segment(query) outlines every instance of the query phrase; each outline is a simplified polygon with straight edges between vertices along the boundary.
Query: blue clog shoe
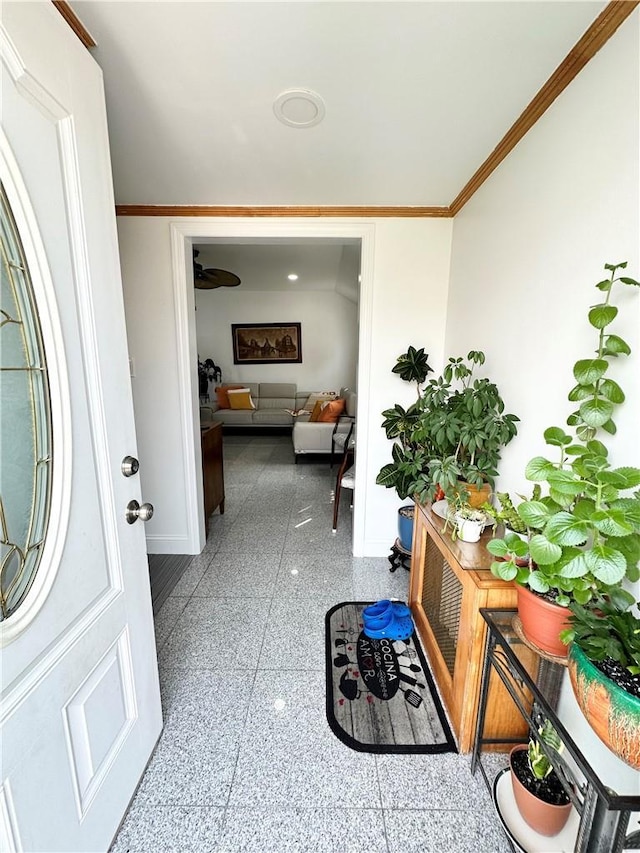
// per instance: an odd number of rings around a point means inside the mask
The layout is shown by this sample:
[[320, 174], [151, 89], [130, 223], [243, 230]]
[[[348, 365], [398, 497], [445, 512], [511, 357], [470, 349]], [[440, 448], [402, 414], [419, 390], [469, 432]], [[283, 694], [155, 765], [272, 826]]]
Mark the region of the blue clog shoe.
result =
[[363, 609], [362, 614], [363, 621], [365, 625], [373, 618], [378, 619], [382, 617], [389, 612], [393, 611], [396, 617], [411, 617], [411, 610], [402, 602], [383, 599]]
[[408, 640], [412, 635], [414, 631], [414, 626], [413, 621], [410, 615], [396, 615], [395, 608], [391, 607], [380, 617], [371, 617], [364, 622], [363, 631], [364, 635], [372, 639]]

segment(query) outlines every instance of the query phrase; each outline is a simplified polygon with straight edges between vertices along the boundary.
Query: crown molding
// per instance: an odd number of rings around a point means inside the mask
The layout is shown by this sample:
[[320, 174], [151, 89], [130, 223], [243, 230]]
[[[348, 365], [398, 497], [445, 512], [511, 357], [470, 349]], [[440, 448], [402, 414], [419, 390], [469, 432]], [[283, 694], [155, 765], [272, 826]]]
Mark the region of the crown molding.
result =
[[450, 206], [451, 215], [455, 216], [531, 128], [584, 67], [614, 34], [622, 23], [629, 17], [638, 5], [640, 0], [617, 0], [609, 3], [588, 29], [529, 104], [486, 160], [480, 167], [453, 201]]
[[447, 218], [452, 216], [449, 207], [372, 206], [234, 206], [179, 205], [116, 205], [116, 216], [202, 217], [325, 217], [376, 218]]
[[97, 46], [96, 42], [83, 25], [69, 4], [66, 0], [52, 0], [53, 4], [66, 21], [85, 47], [90, 48]]

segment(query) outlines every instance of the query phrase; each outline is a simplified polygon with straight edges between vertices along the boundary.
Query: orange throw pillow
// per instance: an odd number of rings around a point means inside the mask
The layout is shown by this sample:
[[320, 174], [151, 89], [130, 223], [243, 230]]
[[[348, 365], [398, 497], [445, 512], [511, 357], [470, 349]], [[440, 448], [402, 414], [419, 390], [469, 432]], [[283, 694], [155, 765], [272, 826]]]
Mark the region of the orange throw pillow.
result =
[[239, 389], [244, 386], [239, 385], [227, 385], [223, 386], [219, 386], [215, 388], [216, 398], [218, 405], [221, 409], [227, 409], [231, 408], [228, 395], [228, 391], [231, 389]]
[[326, 403], [321, 400], [315, 401], [315, 403], [309, 419], [310, 422], [317, 422], [323, 407]]
[[230, 404], [230, 408], [233, 410], [252, 410], [256, 408], [251, 398], [250, 389], [246, 388], [241, 388], [239, 389], [228, 389], [228, 393]]
[[318, 422], [333, 423], [337, 422], [344, 410], [345, 406], [345, 399], [337, 399], [339, 400], [332, 401], [325, 404], [320, 413], [318, 418]]

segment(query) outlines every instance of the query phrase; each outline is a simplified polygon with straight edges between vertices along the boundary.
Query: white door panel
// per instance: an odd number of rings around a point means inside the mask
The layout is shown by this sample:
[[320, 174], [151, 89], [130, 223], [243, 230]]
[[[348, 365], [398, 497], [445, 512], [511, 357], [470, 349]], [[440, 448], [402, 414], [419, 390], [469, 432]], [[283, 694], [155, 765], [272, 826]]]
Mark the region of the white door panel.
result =
[[2, 766], [0, 778], [0, 840], [8, 850], [40, 851], [107, 850], [162, 727], [157, 667], [143, 523], [127, 524], [124, 513], [129, 500], [141, 500], [139, 476], [124, 478], [119, 467], [125, 455], [137, 456], [131, 396], [101, 71], [50, 2], [2, 3], [3, 179], [14, 213], [33, 225], [33, 240], [23, 240], [42, 321], [53, 408], [53, 495], [51, 519], [37, 580], [22, 606], [2, 626]]

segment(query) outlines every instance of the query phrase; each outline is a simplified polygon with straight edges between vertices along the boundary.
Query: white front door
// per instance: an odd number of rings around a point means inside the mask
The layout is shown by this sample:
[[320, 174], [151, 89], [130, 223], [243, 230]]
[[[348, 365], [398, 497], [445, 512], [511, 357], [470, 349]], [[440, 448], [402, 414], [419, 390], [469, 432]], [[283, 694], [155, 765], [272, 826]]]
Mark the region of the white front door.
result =
[[[162, 728], [152, 612], [143, 522], [127, 523], [124, 510], [133, 498], [141, 503], [139, 475], [125, 477], [120, 467], [125, 456], [137, 456], [101, 70], [52, 4], [48, 2], [4, 2], [0, 38], [2, 53], [2, 133], [0, 137], [2, 181], [21, 238], [40, 319], [50, 388], [52, 435], [50, 509], [39, 570], [21, 605], [2, 621], [2, 677], [0, 801], [0, 849], [10, 851], [107, 851]], [[3, 466], [15, 461], [4, 457], [20, 430], [29, 430], [31, 424], [17, 420], [3, 422]], [[14, 487], [2, 496], [8, 519], [18, 490]], [[24, 470], [25, 482], [34, 478], [33, 470]], [[0, 326], [0, 337], [15, 322]]]

